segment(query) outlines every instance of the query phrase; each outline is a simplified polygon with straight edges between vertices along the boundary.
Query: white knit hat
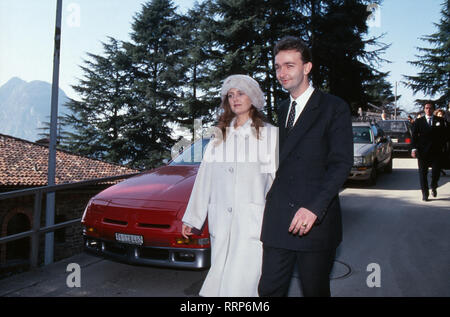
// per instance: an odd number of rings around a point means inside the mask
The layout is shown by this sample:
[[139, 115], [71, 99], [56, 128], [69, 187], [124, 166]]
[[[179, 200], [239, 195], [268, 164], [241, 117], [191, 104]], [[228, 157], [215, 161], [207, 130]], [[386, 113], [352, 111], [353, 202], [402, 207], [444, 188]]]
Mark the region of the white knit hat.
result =
[[221, 90], [221, 94], [222, 102], [226, 97], [229, 90], [233, 88], [238, 89], [243, 92], [249, 97], [252, 102], [253, 106], [260, 110], [264, 108], [265, 102], [264, 94], [263, 94], [257, 81], [250, 77], [246, 75], [231, 75], [225, 79]]

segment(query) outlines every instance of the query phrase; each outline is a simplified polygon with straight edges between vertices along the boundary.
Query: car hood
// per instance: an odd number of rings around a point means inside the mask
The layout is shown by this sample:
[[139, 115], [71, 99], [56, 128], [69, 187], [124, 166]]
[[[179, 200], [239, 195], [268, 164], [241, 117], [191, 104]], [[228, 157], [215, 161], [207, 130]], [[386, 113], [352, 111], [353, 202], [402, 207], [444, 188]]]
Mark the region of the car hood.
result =
[[354, 156], [365, 156], [370, 152], [371, 152], [374, 146], [373, 144], [354, 143]]
[[145, 201], [176, 202], [187, 203], [191, 193], [199, 165], [182, 165], [178, 166], [165, 166], [134, 176], [108, 188], [96, 195], [94, 199], [103, 200], [122, 205], [132, 205], [136, 207], [142, 206]]

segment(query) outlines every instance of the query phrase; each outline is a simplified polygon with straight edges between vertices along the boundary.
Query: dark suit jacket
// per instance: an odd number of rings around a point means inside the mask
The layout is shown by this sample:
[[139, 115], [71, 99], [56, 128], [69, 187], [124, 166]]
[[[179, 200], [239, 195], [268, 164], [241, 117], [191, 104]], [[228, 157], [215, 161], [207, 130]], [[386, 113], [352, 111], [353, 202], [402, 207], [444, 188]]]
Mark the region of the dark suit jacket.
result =
[[[261, 236], [261, 240], [265, 246], [295, 250], [325, 250], [337, 247], [342, 239], [341, 213], [338, 192], [348, 176], [353, 163], [353, 141], [350, 109], [347, 103], [337, 97], [327, 94], [315, 89], [296, 123], [288, 135], [285, 128], [286, 119], [290, 101], [286, 101], [280, 105], [278, 113], [279, 123], [279, 167], [273, 184], [266, 197], [266, 204]], [[288, 232], [290, 224], [295, 214], [300, 207], [305, 207], [317, 215], [317, 219], [315, 224], [307, 235], [301, 237]]]
[[414, 125], [413, 123], [412, 148], [417, 149], [418, 153], [418, 159], [425, 159], [430, 160], [442, 156], [446, 140], [448, 139], [448, 130], [446, 127], [446, 123], [443, 118], [434, 116], [431, 128], [426, 121], [426, 117], [425, 116], [415, 120]]

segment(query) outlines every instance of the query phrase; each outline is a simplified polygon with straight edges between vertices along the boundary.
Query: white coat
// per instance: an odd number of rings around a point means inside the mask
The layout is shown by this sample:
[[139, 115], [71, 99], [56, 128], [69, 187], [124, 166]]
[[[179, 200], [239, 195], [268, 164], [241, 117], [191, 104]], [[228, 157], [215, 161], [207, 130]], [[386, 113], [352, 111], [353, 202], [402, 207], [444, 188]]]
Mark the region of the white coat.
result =
[[182, 221], [186, 224], [197, 229], [201, 228], [207, 216], [211, 242], [211, 266], [200, 292], [200, 296], [254, 297], [258, 295], [257, 289], [261, 272], [262, 260], [262, 244], [260, 240], [260, 235], [266, 195], [272, 184], [276, 172], [278, 155], [278, 129], [270, 124], [261, 129], [260, 139], [256, 139], [255, 129], [250, 127], [253, 120], [249, 119], [245, 124], [234, 130], [234, 119], [228, 130], [226, 142], [216, 142], [217, 138], [211, 140], [206, 148], [195, 182], [185, 214]]

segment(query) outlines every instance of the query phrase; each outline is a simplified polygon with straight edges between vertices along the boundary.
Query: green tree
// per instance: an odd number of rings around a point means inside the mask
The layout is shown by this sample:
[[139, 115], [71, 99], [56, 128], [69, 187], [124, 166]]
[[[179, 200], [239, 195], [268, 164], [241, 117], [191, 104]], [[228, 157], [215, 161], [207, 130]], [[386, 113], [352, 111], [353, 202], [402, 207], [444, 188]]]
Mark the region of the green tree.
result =
[[[389, 113], [395, 113], [395, 101], [400, 99], [401, 95], [394, 96], [393, 91], [393, 85], [385, 79], [388, 73], [380, 73], [379, 76], [375, 75], [373, 79], [364, 83], [365, 91], [368, 96], [368, 103], [376, 106], [384, 110]], [[397, 116], [400, 110], [397, 108]]]
[[[82, 67], [85, 77], [73, 88], [82, 96], [81, 100], [71, 100], [69, 106], [74, 114], [64, 119], [77, 131], [69, 135], [67, 147], [71, 150], [84, 155], [119, 163], [125, 163], [136, 168], [149, 168], [157, 166], [170, 155], [170, 149], [175, 142], [173, 132], [178, 125], [192, 128], [194, 119], [199, 118], [211, 120], [220, 103], [219, 90], [224, 79], [231, 74], [247, 74], [258, 80], [266, 96], [266, 113], [269, 121], [276, 123], [276, 108], [281, 100], [288, 96], [275, 79], [273, 47], [282, 36], [293, 35], [303, 38], [312, 48], [314, 57], [312, 78], [314, 86], [342, 97], [355, 108], [369, 102], [383, 103], [390, 98], [389, 91], [391, 87], [385, 80], [386, 74], [375, 71], [376, 64], [384, 61], [379, 57], [386, 46], [379, 43], [378, 38], [366, 39], [362, 37], [367, 31], [366, 19], [368, 14], [365, 0], [204, 0], [185, 15], [178, 15], [171, 0], [152, 0], [144, 4], [133, 20], [130, 42], [119, 42], [111, 38], [108, 44], [104, 44], [104, 56], [88, 54], [91, 59]], [[371, 52], [366, 48], [370, 45], [380, 46]]]
[[388, 74], [377, 71], [377, 67], [382, 63], [388, 62], [380, 57], [389, 46], [380, 42], [381, 37], [364, 38], [368, 32], [367, 19], [370, 13], [367, 9], [368, 4], [379, 3], [381, 1], [347, 0], [298, 0], [297, 4], [303, 16], [307, 18], [304, 27], [299, 30], [312, 49], [313, 59], [313, 68], [311, 76], [314, 85], [346, 100], [350, 105], [354, 114], [361, 105], [364, 109], [367, 104], [376, 102], [371, 94], [369, 94], [369, 90], [373, 90], [375, 81], [385, 80]]
[[266, 104], [265, 111], [269, 120], [276, 123], [275, 108], [279, 103], [277, 102], [285, 96], [276, 80], [273, 66], [274, 62], [273, 49], [275, 43], [284, 34], [288, 34], [293, 28], [292, 22], [296, 13], [292, 9], [290, 1], [268, 0], [263, 1], [257, 0], [209, 0], [211, 14], [214, 18], [213, 22], [208, 24], [207, 32], [215, 46], [214, 57], [214, 67], [211, 72], [210, 78], [211, 88], [218, 94], [218, 89], [225, 78], [232, 74], [246, 74], [257, 80], [266, 96]]
[[79, 84], [71, 87], [81, 96], [81, 100], [71, 99], [66, 106], [73, 112], [62, 119], [62, 124], [71, 126], [75, 131], [67, 133], [64, 144], [64, 148], [79, 154], [115, 163], [126, 163], [130, 158], [128, 154], [129, 150], [127, 140], [124, 136], [124, 132], [125, 114], [129, 105], [128, 84], [129, 77], [126, 71], [129, 65], [129, 59], [117, 40], [109, 37], [109, 43], [103, 43], [104, 56], [87, 53], [91, 60], [84, 60], [85, 66], [81, 66], [84, 73], [84, 79], [81, 79]]
[[132, 160], [130, 164], [135, 167], [146, 168], [154, 167], [161, 164], [162, 159], [170, 157], [170, 148], [175, 142], [172, 137], [173, 123], [177, 121], [180, 101], [183, 94], [183, 88], [185, 81], [185, 66], [182, 62], [183, 56], [183, 42], [180, 35], [180, 16], [176, 14], [174, 4], [169, 0], [152, 0], [142, 6], [141, 11], [137, 13], [132, 24], [131, 42], [123, 43], [127, 54], [131, 57], [132, 63], [130, 70], [133, 80], [131, 84], [131, 91], [129, 95], [132, 101], [127, 113], [128, 117], [126, 129], [126, 135], [133, 145], [131, 152]]
[[[425, 94], [430, 95], [432, 98], [437, 97], [434, 101], [440, 107], [449, 107], [450, 99], [450, 9], [450, 0], [442, 2], [441, 18], [439, 22], [435, 24], [438, 30], [434, 33], [430, 35], [420, 38], [429, 43], [431, 47], [420, 47], [416, 48], [423, 54], [417, 56], [418, 60], [408, 62], [419, 68], [420, 72], [415, 76], [404, 75], [406, 82], [406, 86], [411, 88], [415, 94], [420, 91]], [[424, 100], [415, 100], [419, 104], [423, 104]]]
[[184, 66], [184, 85], [176, 120], [181, 126], [190, 129], [193, 134], [193, 125], [194, 119], [201, 119], [208, 122], [212, 121], [214, 113], [220, 103], [220, 99], [212, 88], [211, 79], [211, 70], [214, 69], [214, 45], [210, 38], [209, 27], [215, 23], [210, 14], [208, 3], [204, 2], [200, 4], [196, 3], [193, 8], [188, 11], [187, 14], [181, 17], [180, 29], [180, 33], [183, 43], [183, 54], [182, 62]]
[[341, 97], [349, 103], [355, 113], [360, 106], [366, 107], [367, 103], [376, 101], [366, 90], [374, 88], [373, 81], [385, 79], [387, 75], [376, 70], [379, 65], [386, 61], [380, 57], [388, 46], [379, 41], [381, 37], [365, 39], [364, 35], [368, 33], [367, 22], [368, 15], [367, 6], [375, 1], [355, 0], [286, 0], [282, 1], [232, 0], [209, 0], [210, 4], [216, 18], [210, 29], [218, 52], [214, 70], [210, 81], [219, 88], [221, 80], [230, 74], [237, 73], [247, 74], [257, 79], [266, 95], [267, 105], [265, 110], [270, 121], [275, 122], [275, 108], [286, 95], [276, 80], [273, 67], [274, 59], [272, 51], [275, 44], [282, 36], [291, 35], [300, 37], [312, 48], [314, 65], [311, 77], [314, 86]]

